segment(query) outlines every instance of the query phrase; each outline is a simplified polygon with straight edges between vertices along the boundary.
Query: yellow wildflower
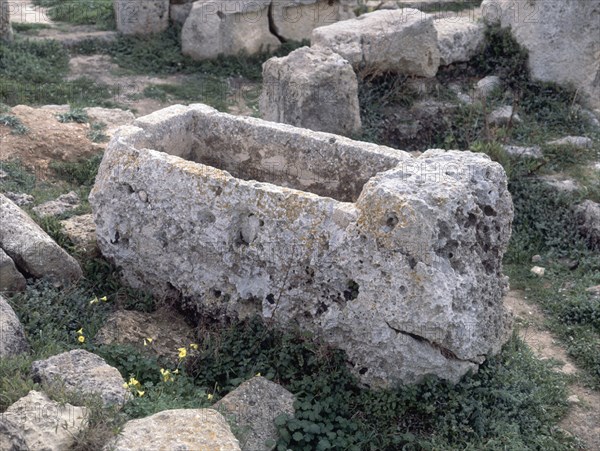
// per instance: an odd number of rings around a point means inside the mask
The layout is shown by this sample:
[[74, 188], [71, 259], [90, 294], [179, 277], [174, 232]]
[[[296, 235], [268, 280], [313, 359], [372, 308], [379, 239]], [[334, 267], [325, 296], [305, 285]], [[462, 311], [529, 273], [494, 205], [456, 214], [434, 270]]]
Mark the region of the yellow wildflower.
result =
[[100, 298], [100, 301], [105, 302], [107, 302], [107, 296], [104, 296]]
[[80, 335], [83, 335], [83, 328], [80, 328], [76, 333]]
[[190, 349], [191, 348], [195, 350], [198, 350], [199, 347], [198, 344], [194, 343], [191, 343], [190, 345]]
[[125, 383], [124, 382], [122, 386], [124, 389], [128, 389], [129, 387], [128, 383], [126, 382]]
[[78, 340], [80, 343], [84, 343], [85, 341], [85, 337], [82, 335], [81, 334], [78, 338]]
[[97, 297], [95, 297], [88, 303], [91, 305], [98, 303], [99, 301]]
[[179, 369], [178, 368], [174, 370], [173, 373], [174, 374], [179, 374]]
[[260, 377], [261, 375], [261, 373], [259, 372], [258, 373], [257, 372], [255, 376], [257, 377]]
[[209, 400], [213, 399], [213, 394], [208, 394], [207, 397], [208, 401]]
[[142, 397], [145, 393], [145, 391], [143, 391], [137, 390], [137, 393], [139, 397]]
[[180, 348], [178, 348], [179, 353], [179, 357], [180, 359], [184, 359], [187, 355], [187, 349], [184, 347]]
[[128, 384], [130, 387], [141, 388], [141, 386], [140, 382], [133, 377], [131, 377], [128, 383]]
[[168, 382], [173, 380], [173, 378], [170, 370], [166, 370], [162, 368], [160, 370], [164, 382]]
[[143, 341], [144, 346], [148, 346], [147, 345], [152, 343], [153, 339], [151, 338], [144, 338]]

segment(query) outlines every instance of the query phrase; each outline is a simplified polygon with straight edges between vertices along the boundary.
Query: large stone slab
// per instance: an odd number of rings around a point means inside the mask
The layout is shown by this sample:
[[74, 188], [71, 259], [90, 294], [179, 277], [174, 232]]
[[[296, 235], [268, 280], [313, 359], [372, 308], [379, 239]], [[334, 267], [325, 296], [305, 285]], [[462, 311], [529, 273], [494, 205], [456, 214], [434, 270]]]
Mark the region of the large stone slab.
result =
[[161, 411], [149, 417], [128, 421], [124, 426], [117, 439], [107, 444], [103, 449], [107, 451], [169, 450], [228, 451], [240, 451], [239, 443], [231, 431], [224, 417], [218, 412], [212, 409], [177, 409]]
[[132, 286], [151, 290], [158, 295], [180, 291], [186, 306], [217, 317], [244, 317], [260, 315], [287, 327], [300, 327], [320, 336], [327, 342], [346, 351], [356, 373], [366, 383], [379, 386], [418, 381], [428, 373], [455, 381], [499, 349], [509, 333], [509, 318], [500, 301], [508, 284], [500, 266], [510, 234], [513, 211], [503, 168], [484, 155], [467, 152], [430, 150], [416, 158], [404, 152], [333, 135], [255, 119], [228, 115], [202, 105], [174, 106], [137, 120], [132, 127], [123, 127], [107, 148], [90, 199], [97, 225], [98, 245], [105, 256], [123, 268], [124, 280]]
[[24, 329], [13, 309], [4, 298], [0, 294], [0, 358], [11, 357], [29, 351], [29, 346], [25, 334]]
[[82, 349], [78, 349], [56, 355], [46, 359], [33, 362], [32, 367], [32, 376], [36, 381], [49, 386], [58, 385], [72, 392], [94, 395], [99, 395], [105, 405], [112, 405], [121, 406], [129, 397], [129, 391], [122, 386], [125, 382], [117, 369], [107, 364], [105, 360], [98, 356]]
[[62, 282], [72, 282], [78, 280], [82, 275], [82, 271], [77, 261], [66, 252], [55, 242], [23, 211], [15, 204], [0, 193], [0, 246], [11, 258], [20, 269], [37, 278], [45, 277]]
[[261, 376], [256, 376], [240, 385], [212, 406], [221, 413], [240, 430], [238, 437], [242, 451], [254, 451], [259, 450], [270, 451], [275, 448], [278, 437], [277, 429], [274, 423], [275, 418], [284, 414], [293, 417], [295, 411], [293, 405], [295, 397], [290, 392], [281, 386]]
[[263, 88], [260, 100], [260, 111], [264, 120], [285, 123], [318, 131], [322, 131], [349, 136], [360, 131], [361, 125], [357, 78], [350, 64], [340, 56], [327, 49], [315, 49], [308, 47], [303, 47], [282, 58], [272, 58], [263, 63]]
[[262, 51], [275, 50], [280, 44], [279, 39], [269, 31], [269, 11], [270, 0], [244, 0], [240, 1], [228, 0], [200, 0], [194, 3], [182, 30], [182, 53], [198, 60], [214, 58], [221, 54], [226, 55], [236, 55], [242, 51], [252, 54]]
[[313, 29], [331, 24], [338, 21], [351, 19], [357, 17], [352, 8], [356, 5], [346, 1], [314, 0], [272, 0], [271, 5], [272, 23], [276, 34], [286, 40], [302, 41], [310, 38]]
[[317, 28], [312, 33], [311, 42], [312, 46], [329, 48], [347, 60], [357, 69], [365, 68], [374, 71], [390, 71], [403, 74], [430, 77], [435, 76], [439, 66], [440, 58], [437, 42], [437, 35], [432, 16], [415, 9], [406, 8], [401, 10], [393, 10], [377, 11], [361, 15], [355, 19], [348, 20]]
[[117, 30], [122, 33], [128, 35], [143, 35], [159, 33], [167, 29], [169, 25], [169, 6], [170, 0], [114, 0], [114, 6], [117, 26]]
[[564, 85], [572, 85], [581, 92], [579, 98], [593, 108], [600, 109], [600, 2], [591, 0], [485, 0], [481, 5], [484, 18], [491, 23], [499, 23], [503, 27], [510, 27], [513, 35], [518, 42], [529, 51], [528, 67], [533, 78], [544, 81], [554, 82]]
[[59, 403], [51, 400], [43, 393], [31, 390], [27, 395], [8, 407], [2, 416], [16, 426], [20, 431], [26, 447], [23, 449], [50, 451], [62, 451], [70, 448], [75, 444], [77, 435], [87, 426], [87, 408], [74, 406], [68, 403]]

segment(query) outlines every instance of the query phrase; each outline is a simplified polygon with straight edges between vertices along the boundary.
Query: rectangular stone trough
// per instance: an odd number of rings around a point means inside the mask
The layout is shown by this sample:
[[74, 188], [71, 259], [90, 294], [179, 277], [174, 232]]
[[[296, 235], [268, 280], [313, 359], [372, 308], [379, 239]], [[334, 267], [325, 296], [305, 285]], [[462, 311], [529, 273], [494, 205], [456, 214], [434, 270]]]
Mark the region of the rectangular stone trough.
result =
[[90, 200], [94, 211], [99, 246], [104, 255], [120, 267], [126, 282], [160, 296], [178, 294], [185, 305], [217, 318], [245, 318], [256, 314], [287, 327], [310, 331], [328, 343], [346, 351], [351, 367], [364, 383], [381, 387], [417, 381], [429, 373], [455, 381], [469, 370], [476, 370], [486, 356], [497, 352], [508, 336], [511, 322], [500, 301], [508, 284], [500, 266], [509, 237], [513, 211], [503, 168], [485, 155], [458, 151], [429, 150], [416, 158], [402, 151], [281, 124], [220, 113], [206, 105], [176, 106], [137, 119], [133, 126], [122, 127], [107, 147]]

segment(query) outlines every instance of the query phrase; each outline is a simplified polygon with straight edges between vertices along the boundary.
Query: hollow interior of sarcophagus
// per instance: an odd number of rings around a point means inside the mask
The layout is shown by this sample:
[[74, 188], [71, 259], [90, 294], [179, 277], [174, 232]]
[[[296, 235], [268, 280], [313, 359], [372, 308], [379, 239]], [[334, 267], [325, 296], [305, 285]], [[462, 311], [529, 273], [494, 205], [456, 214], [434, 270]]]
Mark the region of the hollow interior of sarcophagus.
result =
[[[293, 128], [279, 127], [267, 122], [258, 120], [249, 121], [223, 114], [203, 117], [197, 121], [190, 154], [186, 155], [187, 159], [223, 170], [240, 179], [264, 182], [308, 192], [346, 202], [354, 202], [360, 194], [365, 183], [377, 173], [390, 169], [397, 165], [400, 157], [389, 154], [377, 154], [372, 145], [348, 140], [332, 135], [301, 131]], [[363, 145], [370, 146], [368, 151], [360, 150]]]

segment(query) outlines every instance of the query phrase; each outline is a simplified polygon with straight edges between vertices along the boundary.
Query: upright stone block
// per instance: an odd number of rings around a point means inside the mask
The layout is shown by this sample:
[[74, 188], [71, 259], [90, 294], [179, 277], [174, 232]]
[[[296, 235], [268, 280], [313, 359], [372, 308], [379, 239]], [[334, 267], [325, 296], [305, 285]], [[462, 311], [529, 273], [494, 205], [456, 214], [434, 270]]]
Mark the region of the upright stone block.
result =
[[291, 52], [288, 56], [281, 58], [271, 58], [263, 64], [263, 88], [260, 100], [260, 111], [264, 120], [285, 123], [318, 131], [328, 132], [348, 136], [358, 132], [361, 126], [358, 96], [358, 83], [354, 72], [350, 64], [340, 56], [327, 49], [314, 49], [306, 46]]

